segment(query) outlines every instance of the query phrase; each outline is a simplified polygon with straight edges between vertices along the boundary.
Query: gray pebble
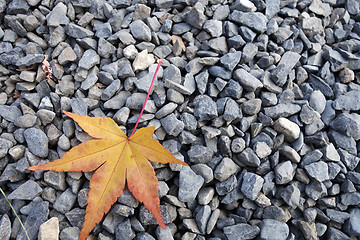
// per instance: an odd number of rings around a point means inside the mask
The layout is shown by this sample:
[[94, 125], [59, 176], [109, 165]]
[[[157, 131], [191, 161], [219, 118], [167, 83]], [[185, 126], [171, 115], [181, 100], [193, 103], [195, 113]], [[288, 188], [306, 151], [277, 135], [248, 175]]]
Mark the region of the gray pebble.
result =
[[0, 116], [8, 121], [13, 122], [19, 117], [22, 115], [20, 110], [15, 106], [12, 106], [0, 105]]
[[222, 228], [227, 239], [230, 240], [238, 240], [239, 238], [240, 235], [241, 237], [241, 239], [253, 239], [259, 234], [260, 230], [261, 229], [257, 226], [252, 226], [248, 224], [244, 223], [240, 223], [238, 224]]
[[94, 66], [100, 63], [100, 58], [96, 51], [92, 49], [89, 49], [85, 51], [83, 55], [79, 61], [79, 67], [83, 68], [84, 69], [88, 70]]
[[221, 182], [224, 181], [233, 174], [237, 172], [240, 168], [229, 158], [226, 157], [222, 159], [222, 160], [216, 168], [214, 172], [214, 177]]
[[28, 147], [31, 152], [35, 155], [39, 157], [45, 158], [48, 154], [48, 139], [45, 133], [39, 129], [35, 128], [29, 128], [24, 131], [24, 137]]
[[[49, 212], [49, 204], [47, 201], [43, 201], [40, 197], [36, 197], [27, 205], [21, 208], [20, 212], [23, 214], [28, 215], [26, 219], [23, 223], [25, 228], [31, 240], [32, 239], [36, 239], [40, 225], [45, 222], [48, 218]], [[21, 239], [26, 239], [26, 236], [22, 228], [18, 233], [16, 237], [16, 239], [20, 240]]]
[[216, 104], [209, 96], [205, 95], [198, 95], [194, 100], [194, 106], [195, 106], [194, 110], [194, 114], [200, 121], [205, 120], [210, 120], [218, 116]]
[[260, 160], [258, 157], [251, 148], [246, 148], [246, 149], [241, 152], [241, 153], [236, 156], [235, 161], [239, 163], [240, 164], [244, 164], [247, 166], [252, 167], [256, 167], [260, 166]]
[[295, 174], [295, 170], [291, 162], [290, 161], [286, 161], [286, 162], [279, 163], [275, 168], [276, 183], [279, 184], [285, 184], [291, 182]]
[[316, 111], [321, 114], [324, 112], [326, 104], [326, 99], [324, 95], [318, 90], [316, 90], [312, 92], [309, 99], [309, 105]]
[[72, 209], [75, 203], [77, 196], [69, 189], [68, 189], [65, 191], [58, 197], [53, 206], [53, 208], [60, 212], [64, 214]]
[[131, 239], [135, 238], [135, 233], [133, 229], [131, 228], [131, 224], [129, 219], [125, 220], [116, 227], [116, 229], [115, 234], [117, 239], [122, 240]]
[[184, 123], [176, 118], [176, 116], [172, 113], [167, 116], [161, 119], [160, 120], [162, 126], [168, 135], [177, 136], [183, 131], [184, 127]]
[[9, 240], [11, 235], [11, 222], [7, 214], [5, 214], [1, 217], [0, 222], [0, 236], [5, 240]]
[[300, 190], [293, 184], [288, 186], [281, 192], [281, 196], [282, 198], [286, 203], [286, 204], [293, 208], [296, 208], [302, 205], [303, 200], [300, 196]]
[[198, 163], [205, 163], [210, 162], [214, 154], [214, 151], [213, 151], [207, 147], [199, 145], [193, 145], [188, 152], [188, 155], [191, 162]]
[[192, 165], [192, 170], [197, 174], [203, 177], [204, 179], [204, 183], [208, 183], [212, 181], [214, 177], [213, 174], [213, 170], [207, 165], [202, 163], [198, 163], [200, 164]]
[[287, 238], [289, 234], [289, 228], [287, 224], [273, 219], [266, 219], [262, 220], [259, 226], [260, 228], [260, 238], [266, 240], [274, 239], [283, 240], [287, 239]]
[[242, 68], [237, 70], [234, 73], [234, 79], [240, 82], [240, 83], [245, 90], [249, 92], [253, 92], [257, 90], [258, 88], [262, 88], [263, 86], [263, 84], [255, 77], [251, 74]]
[[8, 195], [8, 199], [13, 200], [17, 199], [20, 200], [32, 200], [36, 197], [40, 195], [42, 191], [41, 187], [35, 182], [33, 180], [29, 180], [22, 184], [10, 194]]
[[60, 239], [65, 240], [77, 240], [79, 237], [80, 233], [80, 229], [77, 227], [68, 227], [64, 229], [60, 232]]
[[150, 41], [151, 39], [151, 31], [149, 27], [142, 21], [141, 20], [137, 20], [133, 22], [132, 22], [129, 26], [132, 36], [136, 39], [144, 41]]
[[44, 181], [50, 186], [57, 190], [63, 191], [66, 189], [65, 174], [64, 172], [60, 172], [48, 171], [44, 173]]
[[181, 171], [180, 170], [179, 183], [179, 189], [178, 196], [179, 200], [185, 202], [189, 202], [194, 201], [198, 193], [204, 182], [204, 178], [199, 175], [195, 174], [193, 170], [189, 167], [183, 167]]
[[241, 187], [241, 192], [248, 198], [253, 201], [254, 200], [258, 197], [258, 195], [262, 188], [264, 181], [264, 179], [256, 174], [250, 172], [246, 172], [243, 177], [243, 181]]
[[206, 233], [206, 229], [209, 219], [211, 215], [211, 208], [207, 205], [203, 205], [197, 213], [195, 217], [196, 222], [199, 229], [202, 234], [204, 234]]
[[349, 234], [350, 235], [355, 236], [359, 236], [360, 234], [359, 228], [360, 210], [357, 208], [355, 208], [350, 211], [350, 217], [348, 221], [346, 222], [345, 227], [345, 232]]

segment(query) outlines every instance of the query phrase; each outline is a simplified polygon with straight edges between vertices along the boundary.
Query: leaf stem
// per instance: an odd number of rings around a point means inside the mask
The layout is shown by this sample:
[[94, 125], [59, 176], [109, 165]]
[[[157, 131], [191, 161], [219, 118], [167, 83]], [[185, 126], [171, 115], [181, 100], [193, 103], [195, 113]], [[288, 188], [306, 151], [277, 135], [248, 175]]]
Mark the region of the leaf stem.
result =
[[158, 71], [161, 65], [161, 61], [163, 60], [159, 59], [158, 62], [158, 64], [156, 69], [150, 86], [148, 91], [147, 96], [144, 103], [141, 111], [138, 117], [137, 121], [133, 130], [130, 136], [129, 135], [129, 139], [135, 132], [139, 122], [144, 110], [150, 94], [154, 82]]

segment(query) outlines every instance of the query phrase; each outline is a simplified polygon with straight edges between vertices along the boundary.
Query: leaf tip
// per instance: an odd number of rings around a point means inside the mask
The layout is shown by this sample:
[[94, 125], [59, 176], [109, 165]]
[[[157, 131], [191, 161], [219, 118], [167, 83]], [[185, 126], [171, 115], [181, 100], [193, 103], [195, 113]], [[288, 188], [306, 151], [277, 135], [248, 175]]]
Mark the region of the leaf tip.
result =
[[33, 166], [28, 168], [26, 169], [28, 170], [35, 171], [38, 170], [34, 167], [36, 166]]

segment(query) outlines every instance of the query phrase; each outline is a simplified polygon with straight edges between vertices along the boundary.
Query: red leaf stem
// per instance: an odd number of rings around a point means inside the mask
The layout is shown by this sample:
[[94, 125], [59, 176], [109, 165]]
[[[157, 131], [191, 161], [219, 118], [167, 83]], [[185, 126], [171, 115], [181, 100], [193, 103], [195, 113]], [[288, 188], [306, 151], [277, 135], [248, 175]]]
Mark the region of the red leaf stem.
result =
[[150, 86], [148, 91], [147, 96], [144, 103], [141, 111], [138, 118], [134, 128], [130, 136], [129, 135], [129, 139], [135, 132], [139, 122], [144, 110], [150, 94], [154, 82], [158, 71], [161, 65], [161, 61], [163, 60], [159, 59], [158, 62], [158, 64], [155, 72]]

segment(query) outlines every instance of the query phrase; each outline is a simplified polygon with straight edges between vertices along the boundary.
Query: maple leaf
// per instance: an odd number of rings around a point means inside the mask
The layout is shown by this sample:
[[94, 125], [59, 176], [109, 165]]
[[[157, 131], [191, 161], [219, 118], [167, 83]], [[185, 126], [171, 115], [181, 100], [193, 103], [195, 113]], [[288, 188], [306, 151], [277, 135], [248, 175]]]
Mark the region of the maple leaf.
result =
[[149, 96], [156, 74], [161, 62], [160, 60], [142, 110], [136, 123], [133, 131], [129, 137], [126, 136], [112, 118], [93, 117], [83, 116], [64, 111], [64, 113], [75, 121], [86, 132], [95, 139], [80, 144], [74, 147], [63, 155], [61, 159], [41, 165], [30, 167], [29, 170], [45, 170], [69, 172], [70, 171], [95, 172], [90, 181], [90, 188], [87, 201], [85, 220], [80, 235], [79, 240], [85, 240], [96, 224], [100, 222], [104, 215], [110, 210], [111, 206], [122, 194], [126, 183], [128, 188], [135, 198], [144, 204], [147, 209], [151, 211], [161, 228], [166, 228], [161, 216], [159, 204], [160, 202], [158, 195], [158, 182], [153, 169], [149, 161], [160, 163], [175, 163], [187, 166], [187, 164], [177, 159], [165, 148], [157, 141], [151, 138], [156, 127], [144, 127], [135, 132], [136, 128]]
[[145, 127], [138, 130], [131, 137], [127, 137], [115, 122], [110, 118], [93, 117], [83, 116], [64, 111], [65, 114], [75, 120], [83, 130], [96, 139], [82, 143], [64, 154], [62, 158], [46, 164], [30, 167], [29, 170], [39, 170], [62, 171], [67, 172], [74, 171], [90, 172], [96, 170], [90, 181], [90, 189], [87, 200], [88, 204], [86, 210], [85, 221], [79, 239], [85, 239], [94, 227], [102, 218], [104, 214], [108, 212], [111, 206], [122, 194], [126, 181], [129, 189], [136, 199], [143, 203], [147, 209], [151, 211], [160, 226], [166, 228], [160, 213], [158, 190], [158, 182], [153, 169], [149, 161], [160, 163], [176, 163], [188, 166], [187, 164], [177, 159], [165, 148], [157, 141], [151, 138], [156, 127]]

